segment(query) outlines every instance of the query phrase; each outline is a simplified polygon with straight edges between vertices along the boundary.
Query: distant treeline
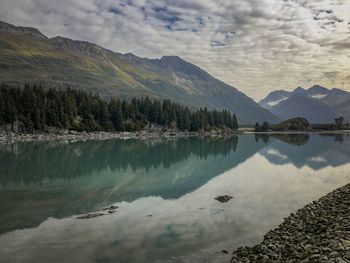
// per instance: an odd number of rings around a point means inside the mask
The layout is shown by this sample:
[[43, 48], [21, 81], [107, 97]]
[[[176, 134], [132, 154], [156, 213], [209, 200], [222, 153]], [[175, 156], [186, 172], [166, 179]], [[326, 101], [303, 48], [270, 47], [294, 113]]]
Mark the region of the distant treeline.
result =
[[3, 85], [0, 88], [0, 125], [10, 124], [16, 126], [15, 130], [19, 132], [47, 131], [50, 127], [92, 132], [93, 131], [138, 131], [143, 129], [149, 124], [156, 124], [168, 129], [178, 129], [184, 131], [192, 131], [207, 130], [213, 128], [221, 128], [238, 129], [237, 117], [226, 110], [220, 111], [203, 108], [196, 110], [190, 109], [179, 104], [173, 103], [169, 100], [155, 100], [147, 97], [138, 99], [134, 98], [130, 100], [122, 100], [113, 98], [108, 101], [97, 95], [78, 90], [68, 89], [44, 89], [40, 87], [27, 85], [23, 88], [8, 87]]

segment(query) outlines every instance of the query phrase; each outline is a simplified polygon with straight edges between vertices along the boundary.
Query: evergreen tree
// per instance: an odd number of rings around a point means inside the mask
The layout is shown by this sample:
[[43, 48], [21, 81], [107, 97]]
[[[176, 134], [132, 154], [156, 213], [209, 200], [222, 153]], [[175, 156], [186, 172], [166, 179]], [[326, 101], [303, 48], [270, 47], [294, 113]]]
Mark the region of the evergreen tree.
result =
[[166, 128], [178, 129], [184, 131], [192, 131], [207, 130], [214, 127], [236, 129], [238, 128], [237, 117], [226, 110], [220, 111], [215, 110], [211, 111], [206, 108], [202, 108], [198, 110], [192, 110], [167, 100], [163, 101], [147, 98], [125, 100], [111, 99], [109, 102], [96, 95], [79, 90], [68, 89], [43, 89], [42, 87], [25, 85], [23, 88], [16, 88], [5, 86], [3, 83], [0, 88], [0, 125], [9, 124], [17, 130], [23, 132], [44, 131], [51, 127], [91, 132], [100, 130], [105, 131], [135, 131], [143, 129], [147, 123], [152, 123], [160, 125]]
[[200, 117], [198, 112], [196, 112], [192, 114], [191, 121], [192, 119], [191, 124], [191, 131], [198, 131], [200, 128]]
[[258, 122], [255, 124], [255, 132], [259, 132], [260, 130], [260, 126]]
[[[100, 100], [99, 103], [99, 108], [95, 116], [96, 119], [103, 131], [112, 131], [112, 125], [111, 118], [109, 113], [108, 106], [106, 102]], [[130, 108], [132, 108], [131, 106]]]
[[238, 121], [236, 116], [234, 113], [232, 120], [232, 127], [230, 128], [234, 129], [238, 129], [239, 128], [238, 123]]
[[5, 122], [4, 118], [5, 120], [5, 103], [3, 97], [2, 92], [0, 92], [0, 125], [1, 125]]
[[264, 121], [261, 128], [261, 131], [265, 132], [269, 130], [269, 123], [265, 121]]
[[112, 122], [116, 131], [123, 131], [123, 118], [122, 109], [122, 105], [118, 100], [118, 102], [113, 98], [112, 98], [109, 104], [109, 110], [111, 117]]

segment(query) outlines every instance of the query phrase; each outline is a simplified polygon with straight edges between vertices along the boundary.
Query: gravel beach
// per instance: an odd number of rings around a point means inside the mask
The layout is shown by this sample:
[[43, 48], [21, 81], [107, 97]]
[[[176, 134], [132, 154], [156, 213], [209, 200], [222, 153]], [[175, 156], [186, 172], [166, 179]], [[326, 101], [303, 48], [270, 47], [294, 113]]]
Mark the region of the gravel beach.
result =
[[212, 130], [214, 131], [193, 132], [171, 131], [154, 131], [150, 132], [146, 131], [130, 132], [117, 132], [113, 133], [105, 132], [90, 132], [92, 133], [83, 132], [67, 131], [63, 133], [48, 133], [26, 134], [21, 134], [10, 132], [0, 132], [0, 144], [10, 144], [20, 142], [45, 141], [55, 141], [62, 140], [70, 142], [82, 141], [97, 140], [101, 140], [118, 139], [123, 140], [134, 139], [145, 140], [157, 138], [160, 139], [166, 139], [186, 137], [212, 137], [210, 138], [235, 136], [242, 133], [241, 132], [232, 130]]
[[237, 249], [233, 254], [231, 262], [236, 263], [242, 262], [246, 263], [253, 262], [279, 262], [283, 263], [302, 262], [315, 262], [324, 263], [328, 262], [345, 263], [350, 262], [350, 183], [307, 205], [303, 208], [292, 214], [277, 228], [267, 233], [261, 243], [252, 247], [242, 247]]

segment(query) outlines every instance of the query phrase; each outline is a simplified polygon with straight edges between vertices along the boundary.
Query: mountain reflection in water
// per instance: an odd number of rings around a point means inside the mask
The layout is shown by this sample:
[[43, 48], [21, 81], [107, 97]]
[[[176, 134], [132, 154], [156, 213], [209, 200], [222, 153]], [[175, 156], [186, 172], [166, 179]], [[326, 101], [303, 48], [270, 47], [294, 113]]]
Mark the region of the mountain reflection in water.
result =
[[[198, 230], [199, 237], [211, 227], [218, 232], [211, 238], [228, 239], [227, 229], [234, 231], [235, 235], [231, 241], [231, 246], [249, 243], [263, 234], [264, 229], [278, 222], [278, 216], [270, 218], [274, 213], [282, 215], [306, 201], [343, 182], [345, 175], [344, 167], [350, 162], [350, 137], [346, 135], [332, 135], [285, 134], [272, 136], [264, 135], [244, 135], [237, 137], [217, 139], [184, 138], [170, 141], [155, 140], [149, 141], [128, 140], [124, 141], [116, 140], [67, 143], [58, 142], [42, 143], [21, 143], [0, 147], [0, 233], [6, 233], [2, 242], [7, 243], [6, 238], [14, 235], [12, 240], [17, 240], [21, 232], [10, 231], [28, 228], [39, 229], [50, 223], [55, 218], [64, 220], [74, 215], [96, 211], [107, 205], [117, 203], [129, 207], [129, 212], [122, 209], [112, 216], [123, 218], [133, 214], [148, 213], [147, 210], [159, 208], [165, 217], [173, 213], [187, 221], [188, 215], [182, 214], [186, 207], [179, 207], [178, 203], [186, 206], [198, 202], [195, 212], [188, 208], [194, 220], [205, 219], [198, 215], [200, 206], [207, 212], [208, 228]], [[281, 195], [285, 211], [281, 207], [278, 213], [272, 207], [259, 206], [263, 193], [270, 194], [263, 199], [280, 198], [273, 195], [273, 180], [269, 184], [270, 189], [266, 189], [264, 176], [270, 175], [280, 188], [290, 179], [285, 175], [289, 173], [320, 176], [308, 179], [294, 177], [293, 181], [288, 183], [289, 191], [293, 191], [292, 182], [301, 187], [296, 181], [305, 181], [316, 186], [308, 193], [298, 194], [288, 207]], [[171, 247], [180, 228], [188, 229], [189, 225], [173, 225], [169, 222], [167, 233], [161, 232], [153, 242]], [[214, 198], [219, 194], [230, 194], [235, 197], [221, 208]], [[180, 241], [185, 245], [197, 247], [206, 240], [195, 240], [191, 238]], [[251, 233], [240, 224], [244, 222], [249, 226], [249, 222], [256, 225], [264, 225]], [[239, 212], [241, 219], [228, 215], [223, 216], [231, 206]], [[265, 219], [258, 224], [249, 213], [263, 213]], [[243, 192], [249, 188], [254, 196], [246, 197]], [[338, 168], [331, 171], [335, 181], [330, 181], [328, 169]], [[102, 217], [102, 221], [114, 220], [114, 217]], [[124, 227], [130, 231], [130, 225], [123, 221]], [[122, 257], [128, 262], [129, 256], [123, 253]], [[115, 241], [113, 247], [124, 247]], [[216, 218], [222, 223], [214, 223], [211, 219]], [[165, 218], [161, 223], [166, 225], [169, 218]], [[148, 219], [159, 223], [154, 216]], [[325, 177], [328, 183], [321, 187]], [[217, 189], [226, 189], [225, 192], [217, 192]], [[121, 258], [120, 250], [114, 252]], [[168, 251], [161, 257], [166, 259]], [[153, 254], [152, 259], [160, 256]], [[287, 166], [286, 170], [278, 168]], [[158, 230], [153, 230], [155, 236]], [[106, 226], [113, 227], [106, 222]]]

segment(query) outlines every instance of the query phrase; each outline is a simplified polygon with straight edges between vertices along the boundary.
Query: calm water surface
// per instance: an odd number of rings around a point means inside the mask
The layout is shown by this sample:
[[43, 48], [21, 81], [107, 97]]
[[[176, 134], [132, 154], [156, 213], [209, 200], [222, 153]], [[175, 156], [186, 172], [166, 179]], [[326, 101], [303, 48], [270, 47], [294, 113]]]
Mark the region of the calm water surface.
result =
[[[230, 256], [220, 252], [224, 250], [231, 251], [241, 245], [251, 245], [259, 242], [267, 231], [279, 225], [285, 216], [350, 181], [350, 137], [346, 135], [329, 136], [313, 135], [265, 136], [243, 135], [235, 138], [210, 140], [198, 139], [180, 139], [172, 141], [115, 141], [63, 143], [25, 143], [0, 147], [0, 262], [207, 262], [229, 262]], [[77, 215], [96, 211], [112, 203], [119, 207], [116, 213], [90, 219], [78, 220]], [[235, 197], [227, 203], [221, 204], [213, 198], [225, 194]]]

